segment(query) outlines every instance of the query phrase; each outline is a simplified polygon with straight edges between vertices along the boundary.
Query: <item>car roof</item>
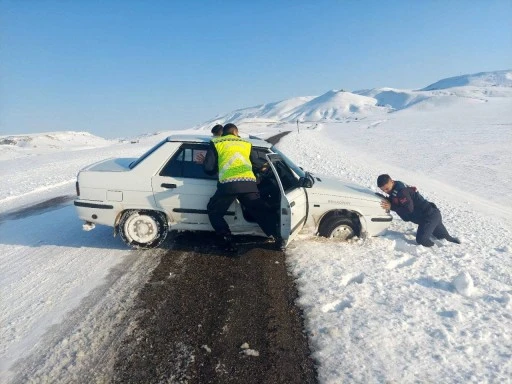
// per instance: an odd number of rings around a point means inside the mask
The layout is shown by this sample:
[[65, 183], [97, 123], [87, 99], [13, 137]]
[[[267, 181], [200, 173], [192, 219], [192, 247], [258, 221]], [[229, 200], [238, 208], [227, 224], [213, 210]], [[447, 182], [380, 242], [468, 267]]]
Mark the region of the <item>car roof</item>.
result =
[[[190, 135], [179, 134], [177, 135], [172, 135], [167, 137], [166, 141], [171, 142], [180, 142], [201, 143], [209, 143], [213, 137], [210, 135]], [[242, 137], [243, 139], [249, 141], [253, 146], [269, 148], [273, 145], [264, 140], [254, 136], [247, 137]]]

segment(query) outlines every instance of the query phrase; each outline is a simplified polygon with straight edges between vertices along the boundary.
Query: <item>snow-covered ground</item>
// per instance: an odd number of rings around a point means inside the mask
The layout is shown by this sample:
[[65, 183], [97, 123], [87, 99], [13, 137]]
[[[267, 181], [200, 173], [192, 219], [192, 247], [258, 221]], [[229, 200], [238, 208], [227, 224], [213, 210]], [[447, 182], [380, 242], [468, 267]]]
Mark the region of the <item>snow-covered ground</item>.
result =
[[[313, 354], [318, 364], [321, 383], [441, 382], [446, 383], [511, 383], [512, 371], [512, 207], [512, 105], [511, 70], [442, 80], [419, 91], [387, 89], [337, 93], [330, 91], [321, 98], [302, 97], [231, 113], [214, 121], [236, 121], [243, 133], [268, 137], [286, 129], [291, 131], [277, 146], [306, 170], [350, 180], [374, 189], [376, 176], [383, 173], [417, 186], [422, 193], [440, 207], [447, 229], [462, 240], [461, 246], [440, 241], [432, 249], [414, 245], [415, 226], [396, 219], [385, 236], [343, 243], [304, 234], [286, 250], [289, 267], [296, 279]], [[136, 271], [150, 272], [158, 260], [145, 260], [113, 237], [108, 227], [84, 233], [71, 205], [35, 216], [8, 218], [10, 212], [54, 197], [74, 194], [76, 172], [82, 167], [105, 157], [137, 157], [171, 131], [120, 142], [85, 136], [81, 133], [68, 132], [51, 141], [58, 133], [31, 135], [30, 145], [9, 142], [0, 146], [0, 320], [0, 382], [13, 379], [11, 370], [41, 352], [49, 341], [59, 346], [53, 355], [41, 357], [47, 383], [68, 379], [83, 366], [84, 354], [99, 353], [88, 341], [93, 333], [108, 336], [107, 328], [116, 326], [116, 319], [104, 319], [100, 313], [89, 314], [93, 328], [69, 330], [68, 340], [52, 340], [56, 327], [69, 327], [69, 316], [81, 316], [80, 307], [88, 300], [106, 300], [100, 288], [115, 277], [119, 292], [135, 284]], [[195, 128], [211, 129], [211, 122]], [[316, 122], [308, 118], [324, 115]], [[12, 140], [12, 136], [2, 136], [0, 140]], [[130, 305], [128, 295], [121, 304]]]

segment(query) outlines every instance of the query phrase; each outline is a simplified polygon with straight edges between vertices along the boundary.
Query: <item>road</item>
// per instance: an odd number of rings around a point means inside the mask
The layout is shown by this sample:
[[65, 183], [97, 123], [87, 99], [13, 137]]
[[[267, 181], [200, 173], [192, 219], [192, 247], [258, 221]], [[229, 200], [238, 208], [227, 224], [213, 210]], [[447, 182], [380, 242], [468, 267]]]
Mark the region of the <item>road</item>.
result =
[[[296, 292], [292, 279], [287, 272], [284, 253], [271, 249], [272, 244], [241, 244], [237, 256], [222, 254], [214, 251], [212, 234], [201, 234], [200, 245], [197, 239], [198, 234], [183, 234], [171, 240], [172, 248], [163, 255], [160, 263], [154, 271], [150, 280], [141, 291], [133, 312], [141, 314], [135, 319], [136, 327], [124, 339], [116, 361], [113, 381], [119, 383], [162, 382], [191, 383], [314, 383], [316, 375], [304, 332], [300, 310], [295, 306]], [[246, 343], [249, 351], [241, 347]]]

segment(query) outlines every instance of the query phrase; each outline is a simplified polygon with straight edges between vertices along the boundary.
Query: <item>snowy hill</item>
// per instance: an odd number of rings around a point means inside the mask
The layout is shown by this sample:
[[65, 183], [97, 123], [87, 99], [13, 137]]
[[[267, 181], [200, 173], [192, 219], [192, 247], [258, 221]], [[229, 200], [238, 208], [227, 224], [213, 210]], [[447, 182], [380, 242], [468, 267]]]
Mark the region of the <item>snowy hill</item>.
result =
[[401, 90], [392, 88], [375, 88], [375, 89], [356, 91], [354, 93], [376, 99], [379, 106], [386, 106], [396, 110], [403, 109], [427, 99], [432, 96], [429, 93], [405, 90]]
[[303, 96], [289, 99], [277, 102], [273, 102], [252, 107], [236, 110], [225, 115], [218, 116], [204, 124], [205, 128], [218, 122], [222, 123], [246, 121], [271, 122], [276, 122], [282, 120], [284, 116], [288, 115], [294, 109], [315, 98], [311, 96]]
[[373, 98], [355, 94], [350, 92], [332, 90], [301, 105], [295, 108], [292, 112], [283, 118], [289, 121], [297, 120], [304, 121], [316, 121], [320, 120], [337, 121], [355, 114], [364, 115], [374, 112], [387, 112], [387, 108], [377, 107], [377, 100]]
[[385, 113], [389, 111], [389, 107], [379, 106], [377, 99], [370, 97], [340, 90], [331, 90], [317, 97], [306, 96], [294, 98], [243, 109], [236, 110], [225, 115], [219, 116], [200, 125], [197, 129], [206, 129], [216, 123], [225, 123], [229, 122], [238, 123], [260, 123], [295, 122], [296, 120], [305, 121], [338, 121], [353, 116], [362, 116], [376, 112]]
[[18, 135], [0, 136], [0, 160], [21, 156], [56, 152], [63, 149], [70, 150], [79, 150], [110, 146], [114, 142], [97, 136], [95, 136], [87, 132], [63, 131], [58, 132], [51, 132], [34, 134]]
[[484, 72], [453, 77], [443, 79], [422, 89], [422, 91], [427, 91], [445, 89], [464, 86], [485, 87], [512, 87], [512, 70], [501, 70], [503, 71]]
[[[352, 92], [331, 90], [317, 97], [308, 96], [289, 99], [237, 110], [215, 118], [197, 126], [196, 129], [209, 129], [213, 124], [230, 122], [241, 124], [247, 123], [251, 124], [260, 123], [274, 124], [279, 122], [284, 123], [292, 123], [297, 120], [305, 122], [337, 122], [381, 115], [385, 118], [388, 113], [413, 107], [423, 110], [438, 107], [445, 107], [460, 103], [485, 102], [488, 97], [512, 97], [512, 70], [501, 70], [503, 71], [485, 72], [443, 79], [420, 90], [406, 90], [387, 87], [354, 91]], [[419, 105], [426, 102], [423, 106]]]

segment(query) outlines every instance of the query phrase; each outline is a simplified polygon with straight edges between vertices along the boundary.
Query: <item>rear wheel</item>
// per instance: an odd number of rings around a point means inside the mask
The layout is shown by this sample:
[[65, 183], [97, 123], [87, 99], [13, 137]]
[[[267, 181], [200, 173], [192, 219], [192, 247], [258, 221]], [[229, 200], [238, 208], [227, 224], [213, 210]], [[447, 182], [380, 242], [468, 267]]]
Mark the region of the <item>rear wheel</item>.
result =
[[141, 248], [144, 249], [154, 248], [160, 245], [166, 238], [168, 231], [167, 221], [163, 214], [154, 211], [136, 210], [130, 210], [123, 213], [119, 225], [120, 233], [121, 237], [126, 244], [137, 249]]
[[337, 239], [340, 240], [348, 240], [359, 234], [358, 233], [358, 227], [353, 221], [353, 220], [345, 216], [331, 215], [323, 220], [319, 227], [319, 235], [324, 237]]

